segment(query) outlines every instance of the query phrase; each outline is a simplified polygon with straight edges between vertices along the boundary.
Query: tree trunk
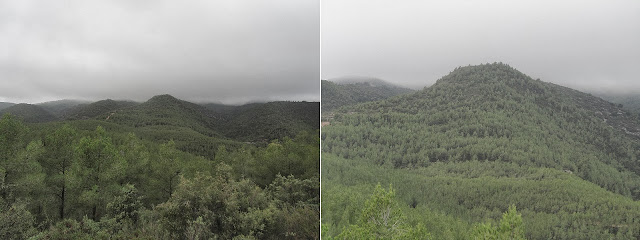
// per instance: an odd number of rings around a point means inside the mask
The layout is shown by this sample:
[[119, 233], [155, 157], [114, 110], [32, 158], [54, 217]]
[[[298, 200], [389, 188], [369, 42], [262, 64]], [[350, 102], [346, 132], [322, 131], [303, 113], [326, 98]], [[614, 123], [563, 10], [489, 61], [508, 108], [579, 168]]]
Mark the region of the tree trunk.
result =
[[92, 219], [93, 221], [97, 221], [97, 207], [98, 206], [94, 205], [92, 211]]
[[63, 184], [60, 197], [61, 202], [60, 207], [60, 219], [64, 219], [64, 215], [65, 201], [65, 187]]

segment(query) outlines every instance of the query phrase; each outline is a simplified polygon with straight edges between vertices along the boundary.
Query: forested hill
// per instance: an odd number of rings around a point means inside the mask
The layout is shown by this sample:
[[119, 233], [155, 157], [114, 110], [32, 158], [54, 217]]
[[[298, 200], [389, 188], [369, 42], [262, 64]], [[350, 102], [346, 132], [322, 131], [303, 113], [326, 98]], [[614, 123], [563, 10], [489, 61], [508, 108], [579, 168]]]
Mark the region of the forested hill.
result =
[[131, 101], [114, 100], [110, 99], [106, 99], [91, 103], [82, 105], [69, 110], [64, 114], [66, 119], [88, 119], [97, 117], [106, 113], [110, 113], [119, 109], [120, 109], [137, 105], [138, 103]]
[[220, 120], [212, 113], [202, 106], [189, 102], [178, 99], [170, 95], [165, 94], [156, 96], [141, 104], [132, 107], [120, 109], [120, 110], [103, 114], [99, 117], [116, 123], [128, 125], [136, 127], [153, 126], [169, 126], [190, 128], [195, 131], [208, 136], [220, 136], [219, 132], [217, 128], [220, 124]]
[[59, 118], [64, 119], [68, 112], [73, 110], [81, 106], [91, 103], [90, 101], [76, 100], [68, 99], [59, 100], [46, 102], [34, 104], [46, 110], [55, 116]]
[[19, 117], [24, 121], [30, 123], [36, 123], [54, 121], [58, 119], [50, 113], [42, 108], [36, 105], [22, 103], [20, 104], [16, 104], [1, 110], [0, 111], [0, 116], [6, 114], [4, 113], [9, 113]]
[[226, 136], [245, 141], [262, 141], [267, 142], [274, 139], [279, 139], [286, 136], [291, 137], [302, 131], [315, 132], [319, 127], [320, 111], [320, 102], [282, 102], [257, 103], [249, 104], [224, 111], [219, 111], [228, 119], [224, 124], [224, 132]]
[[14, 103], [4, 102], [0, 102], [0, 110], [2, 110], [11, 106], [15, 105]]
[[[640, 224], [635, 219], [640, 219], [640, 204], [635, 200], [640, 199], [640, 120], [617, 105], [582, 92], [534, 79], [505, 64], [496, 63], [474, 66], [460, 67], [438, 80], [436, 84], [414, 93], [342, 108], [336, 113], [331, 125], [322, 129], [322, 149], [329, 157], [323, 163], [323, 192], [328, 189], [324, 199], [349, 189], [362, 192], [363, 186], [375, 186], [376, 182], [392, 183], [404, 192], [398, 191], [401, 199], [409, 206], [424, 204], [426, 211], [442, 212], [448, 220], [463, 219], [469, 224], [490, 218], [495, 219], [513, 203], [522, 211], [527, 237], [535, 239], [591, 239], [614, 238], [624, 239], [640, 237]], [[357, 178], [348, 173], [349, 169], [362, 172], [380, 172], [369, 177]], [[327, 224], [339, 227], [346, 225], [344, 219], [322, 219]], [[469, 225], [462, 224], [458, 230], [471, 232]], [[597, 192], [605, 195], [600, 198], [587, 197]], [[331, 216], [332, 210], [323, 211], [323, 216]], [[411, 214], [420, 215], [416, 210], [406, 210]], [[419, 222], [424, 218], [416, 217], [410, 221]], [[335, 202], [327, 204], [327, 209], [333, 208]], [[379, 168], [395, 170], [378, 171]], [[600, 193], [603, 188], [609, 193]]]
[[414, 90], [394, 85], [379, 79], [371, 78], [367, 78], [363, 79], [359, 78], [357, 79], [338, 79], [339, 83], [331, 81], [323, 80], [321, 82], [322, 105], [323, 111], [330, 111], [336, 108], [347, 105], [364, 102], [381, 100], [393, 96], [413, 92]]
[[[301, 131], [292, 136], [275, 139], [263, 144], [250, 144], [226, 137], [220, 129], [229, 126], [217, 114], [204, 107], [166, 95], [158, 95], [141, 104], [106, 100], [87, 105], [86, 117], [26, 124], [18, 113], [27, 112], [27, 116], [38, 116], [49, 113], [36, 105], [20, 104], [7, 108], [14, 113], [0, 115], [0, 239], [319, 239], [319, 171], [320, 159], [318, 131]], [[317, 103], [308, 107], [319, 111]], [[320, 125], [317, 117], [314, 126]]]
[[[16, 105], [8, 103], [2, 105], [7, 107], [0, 112], [12, 113], [28, 122], [45, 122], [69, 120], [99, 120], [129, 127], [138, 128], [138, 131], [149, 132], [148, 136], [156, 140], [162, 139], [167, 140], [189, 139], [193, 139], [184, 135], [184, 131], [194, 132], [205, 137], [224, 138], [244, 142], [256, 142], [265, 144], [272, 140], [295, 136], [302, 131], [313, 132], [319, 129], [319, 102], [289, 102], [283, 101], [263, 103], [254, 103], [238, 106], [215, 104], [197, 104], [178, 99], [168, 94], [154, 96], [144, 103], [129, 101], [107, 99], [91, 103], [73, 100], [64, 100], [42, 103], [37, 105], [21, 104]], [[158, 133], [171, 130], [164, 135]]]
[[[389, 159], [378, 160], [396, 167], [426, 166], [431, 162], [443, 161], [496, 160], [543, 166], [569, 170], [590, 180], [597, 181], [594, 173], [587, 173], [594, 165], [602, 164], [621, 172], [632, 172], [635, 177], [640, 175], [640, 164], [634, 159], [640, 156], [638, 140], [640, 133], [640, 124], [637, 118], [615, 105], [596, 97], [567, 88], [533, 79], [504, 64], [488, 64], [458, 68], [438, 81], [433, 86], [412, 94], [354, 106], [343, 110], [344, 114], [335, 116], [340, 126], [349, 126], [353, 129], [361, 129], [372, 134], [369, 138], [360, 138], [373, 144], [388, 143], [398, 146], [396, 154], [404, 154], [402, 158], [393, 157], [390, 151]], [[618, 185], [617, 190], [630, 194], [640, 189], [640, 182], [631, 185], [622, 179], [608, 179], [617, 183], [599, 183], [604, 186]], [[397, 138], [386, 139], [390, 135], [378, 133], [379, 127], [390, 127], [402, 134]], [[582, 155], [596, 156], [593, 162], [583, 162], [573, 158]], [[640, 190], [635, 195], [640, 199]]]
[[258, 103], [236, 106], [228, 106], [213, 104], [200, 105], [178, 99], [170, 95], [158, 95], [141, 104], [123, 108], [101, 115], [101, 118], [118, 123], [136, 127], [155, 126], [171, 126], [181, 128], [188, 128], [208, 137], [223, 137], [235, 140], [249, 142], [260, 142], [267, 143], [272, 140], [286, 137], [293, 137], [302, 131], [313, 132], [319, 128], [319, 102], [280, 102]]

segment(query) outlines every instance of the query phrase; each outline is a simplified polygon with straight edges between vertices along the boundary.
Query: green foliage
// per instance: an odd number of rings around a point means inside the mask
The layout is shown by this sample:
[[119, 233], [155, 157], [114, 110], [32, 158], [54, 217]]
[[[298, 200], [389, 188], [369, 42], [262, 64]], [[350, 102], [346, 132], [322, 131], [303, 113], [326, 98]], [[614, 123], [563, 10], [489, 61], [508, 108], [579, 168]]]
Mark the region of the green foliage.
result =
[[77, 221], [72, 219], [66, 219], [57, 223], [56, 225], [51, 227], [48, 231], [42, 232], [34, 237], [32, 239], [46, 239], [59, 240], [68, 239], [74, 240], [89, 239], [110, 239], [110, 235], [106, 232], [101, 230], [100, 224], [85, 217], [81, 221]]
[[124, 176], [120, 182], [122, 184], [133, 184], [148, 185], [148, 180], [143, 176], [148, 176], [150, 173], [150, 159], [152, 154], [150, 153], [148, 148], [141, 139], [139, 139], [134, 133], [128, 133], [121, 146], [118, 146], [118, 151], [120, 155], [124, 160], [122, 168], [124, 172]]
[[348, 227], [340, 234], [335, 238], [340, 239], [430, 239], [430, 235], [426, 229], [421, 225], [415, 227], [411, 227], [406, 224], [404, 216], [394, 200], [395, 196], [394, 190], [390, 186], [387, 192], [378, 183], [371, 198], [366, 201], [357, 225], [352, 225]]
[[339, 84], [325, 80], [321, 80], [322, 110], [329, 112], [342, 106], [352, 105], [358, 103], [382, 100], [394, 96], [413, 92], [413, 90], [384, 83], [374, 84], [367, 82], [344, 84]]
[[275, 212], [273, 224], [269, 231], [274, 239], [319, 239], [319, 230], [318, 220], [320, 217], [319, 205], [320, 187], [318, 178], [312, 178], [301, 180], [291, 176], [285, 177], [278, 175], [270, 185], [266, 189], [272, 198], [272, 202], [281, 210]]
[[137, 225], [139, 218], [139, 213], [142, 208], [141, 198], [137, 190], [134, 186], [130, 184], [125, 184], [121, 189], [119, 195], [115, 196], [112, 202], [108, 203], [106, 207], [108, 215], [116, 220], [116, 222], [123, 223], [121, 222], [129, 223], [133, 225]]
[[[411, 170], [403, 169], [385, 169], [374, 165], [359, 163], [324, 153], [323, 158], [322, 203], [323, 222], [331, 227], [329, 236], [336, 236], [335, 230], [358, 222], [358, 213], [363, 209], [364, 197], [373, 182], [378, 181], [384, 184], [393, 184], [399, 194], [400, 205], [411, 224], [423, 223], [435, 239], [465, 239], [471, 234], [470, 223], [483, 221], [487, 218], [497, 219], [507, 208], [506, 203], [512, 202], [516, 203], [523, 216], [526, 236], [530, 239], [540, 239], [611, 238], [613, 229], [618, 232], [613, 234], [632, 234], [639, 230], [636, 219], [640, 219], [640, 205], [630, 199], [607, 191], [593, 184], [559, 170], [520, 167], [514, 164], [477, 162], [459, 163], [441, 163], [428, 168]], [[413, 198], [418, 202], [415, 208], [410, 207]], [[510, 176], [503, 175], [510, 172]]]
[[107, 118], [112, 113], [120, 109], [137, 105], [139, 103], [128, 101], [117, 101], [108, 99], [91, 103], [86, 105], [80, 106], [70, 110], [69, 112], [65, 113], [66, 119], [88, 119], [92, 118], [101, 117], [106, 113], [108, 113]]
[[[637, 161], [640, 145], [628, 131], [640, 131], [639, 122], [621, 115], [606, 122], [595, 112], [612, 106], [607, 102], [557, 86], [536, 81], [505, 65], [496, 64], [461, 68], [444, 77], [433, 86], [411, 95], [401, 96], [378, 102], [357, 105], [337, 114], [330, 127], [322, 129], [323, 150], [351, 159], [359, 159], [397, 168], [426, 167], [435, 162], [450, 162], [480, 160], [511, 162], [534, 167], [541, 166], [570, 171], [575, 174], [610, 190], [627, 196], [638, 197], [640, 192], [640, 169]], [[618, 111], [613, 108], [607, 112]]]
[[513, 204], [509, 208], [507, 212], [503, 214], [502, 219], [498, 226], [493, 227], [490, 223], [480, 224], [475, 226], [472, 238], [475, 239], [498, 240], [523, 240], [525, 239], [523, 223], [521, 215], [517, 213], [516, 208]]
[[319, 239], [319, 233], [320, 231], [318, 221], [320, 218], [320, 214], [318, 205], [305, 205], [296, 207], [288, 206], [284, 207], [279, 211], [275, 211], [274, 216], [273, 224], [269, 229], [269, 239]]
[[36, 104], [38, 106], [59, 118], [64, 118], [70, 112], [89, 103], [88, 101], [63, 99], [64, 100], [59, 100], [40, 103]]
[[75, 129], [68, 125], [63, 126], [51, 132], [44, 137], [43, 141], [45, 148], [45, 155], [38, 160], [43, 167], [45, 175], [45, 193], [57, 202], [58, 209], [57, 214], [48, 213], [59, 217], [59, 219], [64, 219], [67, 212], [65, 209], [69, 200], [69, 184], [74, 180], [71, 176], [72, 172], [72, 167], [76, 161], [77, 152], [75, 148], [79, 140], [79, 136]]
[[9, 114], [4, 114], [0, 120], [0, 160], [6, 161], [17, 153], [20, 148], [24, 146], [24, 137], [26, 133], [27, 129], [25, 125], [20, 121], [16, 119], [13, 115]]
[[30, 212], [26, 209], [26, 204], [22, 203], [16, 203], [8, 205], [4, 203], [0, 202], [0, 239], [5, 239], [9, 240], [18, 239], [25, 239], [32, 235], [36, 233], [36, 229], [34, 227], [34, 218]]
[[319, 178], [312, 178], [301, 180], [291, 175], [287, 177], [278, 174], [271, 184], [266, 188], [276, 200], [280, 201], [282, 205], [297, 206], [318, 205], [320, 193]]
[[285, 138], [281, 141], [275, 140], [271, 142], [268, 146], [255, 154], [254, 162], [250, 163], [251, 168], [255, 170], [249, 175], [255, 182], [262, 186], [266, 186], [275, 179], [278, 174], [285, 176], [292, 175], [301, 179], [305, 179], [317, 176], [319, 172], [319, 165], [320, 155], [318, 147], [319, 145], [318, 138], [306, 132], [301, 132], [295, 139]]
[[26, 144], [28, 142], [25, 138], [28, 128], [10, 115], [5, 115], [0, 120], [0, 198], [7, 204], [12, 204], [18, 199], [22, 197], [36, 197], [42, 188], [43, 180], [44, 176], [41, 172], [41, 167], [37, 160], [43, 153], [42, 142], [34, 140]]
[[[210, 123], [218, 120], [202, 107], [167, 96], [160, 96], [140, 105], [119, 109], [107, 120], [79, 120], [26, 125], [8, 113], [0, 119], [0, 237], [6, 239], [211, 239], [319, 239], [318, 219], [319, 215], [319, 133], [301, 132], [293, 138], [274, 139], [272, 147], [224, 139]], [[148, 125], [135, 125], [135, 119], [152, 123]], [[188, 206], [199, 206], [194, 210]]]
[[118, 188], [117, 183], [122, 177], [124, 161], [118, 154], [110, 139], [102, 127], [97, 127], [93, 137], [83, 137], [79, 142], [76, 151], [78, 159], [73, 167], [73, 175], [76, 179], [73, 186], [76, 190], [80, 191], [80, 204], [91, 210], [87, 214], [95, 221], [99, 219], [103, 211], [103, 207], [114, 195]]
[[0, 186], [0, 195], [6, 200], [15, 199], [16, 197], [23, 196], [36, 197], [43, 187], [44, 174], [41, 173], [42, 169], [37, 159], [41, 157], [43, 153], [42, 143], [38, 141], [33, 141], [27, 145], [25, 149], [17, 153], [17, 155], [7, 161], [1, 162], [0, 169], [3, 172], [1, 177], [3, 180]]
[[293, 137], [300, 132], [304, 131], [309, 132], [314, 132], [319, 128], [320, 106], [320, 102], [271, 102], [267, 103], [261, 103], [249, 104], [220, 112], [228, 120], [224, 122], [223, 133], [228, 137], [242, 141], [260, 142], [267, 143], [276, 139], [281, 139], [285, 137]]
[[507, 204], [515, 204], [522, 215], [524, 236], [529, 239], [631, 239], [639, 237], [640, 205], [632, 199], [640, 198], [639, 140], [640, 122], [617, 106], [584, 93], [532, 79], [503, 63], [458, 68], [432, 86], [415, 93], [337, 109], [329, 126], [323, 127], [322, 136], [323, 161], [322, 172], [323, 191], [322, 222], [328, 226], [329, 236], [336, 236], [338, 229], [355, 224], [365, 190], [378, 182], [396, 186], [401, 208], [411, 224], [423, 223], [436, 239], [467, 239], [472, 232], [472, 223], [499, 218], [507, 209]]
[[182, 178], [180, 184], [170, 199], [157, 207], [162, 217], [161, 222], [174, 238], [184, 238], [188, 235], [213, 236], [223, 239], [231, 239], [235, 237], [251, 237], [260, 238], [264, 235], [265, 227], [272, 221], [275, 208], [270, 202], [267, 195], [257, 186], [246, 180], [237, 182], [226, 177], [227, 173], [222, 170], [217, 177], [205, 175], [198, 175], [192, 180]]
[[[270, 141], [287, 137], [293, 137], [301, 131], [313, 132], [319, 129], [319, 102], [281, 102], [257, 103], [240, 106], [221, 106], [214, 104], [207, 104], [203, 106], [177, 99], [169, 95], [158, 95], [141, 104], [125, 101], [104, 100], [85, 105], [69, 106], [65, 103], [51, 103], [53, 107], [68, 119], [77, 121], [65, 122], [83, 130], [92, 130], [101, 125], [108, 131], [127, 133], [132, 132], [146, 140], [156, 142], [165, 142], [173, 140], [179, 150], [187, 152], [210, 159], [214, 159], [217, 148], [224, 145], [229, 150], [235, 150], [247, 142], [260, 146], [267, 145]], [[38, 119], [43, 118], [30, 113], [23, 117]], [[19, 108], [40, 108], [38, 106], [13, 106]], [[49, 122], [54, 120], [48, 119], [41, 121], [30, 122]]]
[[0, 115], [11, 114], [16, 116], [24, 121], [24, 122], [33, 123], [49, 122], [58, 120], [58, 118], [42, 108], [36, 105], [22, 103], [20, 104], [13, 105], [4, 109], [0, 110]]

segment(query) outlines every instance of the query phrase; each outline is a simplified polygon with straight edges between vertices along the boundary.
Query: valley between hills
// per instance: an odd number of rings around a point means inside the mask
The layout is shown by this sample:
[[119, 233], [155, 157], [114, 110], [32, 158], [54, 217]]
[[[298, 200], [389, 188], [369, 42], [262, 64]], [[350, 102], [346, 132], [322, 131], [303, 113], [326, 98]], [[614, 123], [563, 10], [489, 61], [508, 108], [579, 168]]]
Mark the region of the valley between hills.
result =
[[638, 114], [620, 104], [606, 101], [593, 95], [532, 78], [502, 62], [472, 66], [458, 67], [432, 85], [421, 90], [390, 94], [383, 99], [357, 102], [348, 96], [373, 86], [363, 83], [344, 86], [328, 81], [322, 81], [322, 117], [324, 122], [321, 135], [322, 162], [321, 171], [322, 199], [321, 206], [322, 237], [328, 239], [377, 238], [406, 239], [640, 239], [640, 120]]

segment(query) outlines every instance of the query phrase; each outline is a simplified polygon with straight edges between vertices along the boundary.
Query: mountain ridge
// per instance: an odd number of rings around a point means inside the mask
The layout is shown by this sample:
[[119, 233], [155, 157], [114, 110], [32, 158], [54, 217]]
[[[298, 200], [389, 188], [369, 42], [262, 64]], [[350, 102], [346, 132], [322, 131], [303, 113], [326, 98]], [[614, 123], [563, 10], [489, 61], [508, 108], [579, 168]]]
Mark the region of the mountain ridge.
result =
[[[404, 209], [416, 224], [421, 222], [434, 212], [442, 213], [451, 224], [436, 228], [434, 238], [447, 238], [447, 231], [472, 231], [459, 222], [499, 218], [499, 212], [514, 204], [521, 211], [527, 239], [603, 239], [614, 238], [631, 239], [640, 237], [640, 227], [634, 219], [640, 219], [640, 162], [640, 119], [614, 104], [589, 94], [532, 78], [506, 64], [494, 63], [456, 68], [432, 85], [416, 92], [342, 107], [336, 110], [330, 125], [324, 126], [321, 135], [323, 156], [322, 175], [323, 189], [328, 189], [322, 199], [345, 199], [323, 202], [323, 223], [338, 229], [354, 223], [343, 209], [358, 209], [360, 203], [352, 203], [353, 195], [360, 195], [364, 186], [373, 186], [381, 182], [396, 187]], [[601, 198], [588, 197], [596, 191]]]
[[11, 106], [15, 105], [15, 103], [7, 102], [0, 102], [0, 111]]
[[63, 100], [58, 100], [39, 103], [33, 104], [39, 106], [48, 111], [55, 116], [62, 119], [66, 116], [67, 113], [76, 109], [81, 106], [91, 103], [91, 101], [80, 100], [68, 99], [61, 99]]
[[230, 148], [236, 145], [227, 141], [247, 142], [255, 144], [265, 145], [273, 140], [288, 137], [292, 138], [302, 131], [313, 132], [319, 129], [319, 102], [298, 102], [280, 101], [264, 103], [255, 103], [238, 106], [215, 104], [197, 104], [176, 98], [168, 94], [162, 94], [151, 97], [143, 103], [106, 99], [87, 104], [82, 104], [66, 109], [64, 115], [60, 118], [51, 117], [47, 111], [36, 105], [29, 107], [42, 110], [37, 113], [33, 111], [22, 111], [21, 118], [25, 118], [28, 122], [85, 121], [90, 126], [104, 124], [114, 128], [118, 126], [133, 130], [141, 136], [153, 140], [175, 140], [181, 149], [191, 151], [201, 155], [212, 156], [218, 145], [225, 144]]
[[372, 78], [374, 80], [364, 82], [359, 80], [345, 81], [338, 83], [327, 80], [321, 80], [321, 94], [323, 111], [331, 111], [340, 107], [364, 102], [375, 101], [388, 98], [394, 96], [414, 92], [415, 90], [398, 86], [379, 79]]
[[13, 115], [17, 116], [26, 122], [31, 123], [35, 123], [48, 122], [58, 120], [58, 118], [43, 108], [39, 106], [31, 104], [23, 103], [19, 103], [21, 104], [16, 104], [1, 110], [0, 111], [0, 116], [9, 113]]
[[106, 99], [86, 104], [80, 105], [72, 109], [69, 109], [65, 114], [65, 119], [88, 119], [95, 118], [106, 113], [112, 113], [112, 112], [122, 108], [131, 107], [140, 104], [132, 101], [114, 100], [110, 99]]
[[[490, 213], [514, 203], [523, 214], [523, 221], [527, 223], [527, 236], [532, 239], [541, 239], [610, 238], [621, 232], [639, 238], [637, 223], [631, 220], [640, 218], [640, 152], [640, 120], [617, 105], [586, 93], [534, 79], [505, 64], [496, 63], [457, 68], [431, 86], [418, 91], [381, 100], [345, 106], [337, 110], [329, 126], [324, 126], [321, 135], [322, 151], [335, 160], [323, 161], [323, 181], [336, 189], [328, 198], [359, 191], [364, 184], [375, 185], [385, 168], [389, 172], [383, 182], [402, 189], [399, 195], [407, 206], [429, 205], [432, 209], [460, 219], [496, 217]], [[580, 186], [580, 190], [569, 193], [560, 185], [549, 185], [549, 181], [563, 182], [568, 176], [572, 186]], [[606, 199], [586, 199], [590, 189], [606, 189], [603, 196], [612, 195]], [[361, 174], [374, 171], [381, 173], [367, 177], [349, 176], [346, 171], [355, 171]], [[331, 219], [328, 223], [344, 227], [344, 217]], [[578, 204], [583, 207], [563, 210], [557, 210], [571, 204]], [[606, 202], [616, 202], [622, 205], [613, 205], [600, 212]], [[542, 207], [529, 199], [549, 201]], [[422, 214], [421, 210], [406, 210], [418, 216]], [[415, 173], [432, 172], [429, 178]], [[325, 202], [336, 207], [344, 203]], [[540, 172], [532, 175], [525, 172], [533, 170]]]

